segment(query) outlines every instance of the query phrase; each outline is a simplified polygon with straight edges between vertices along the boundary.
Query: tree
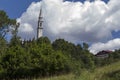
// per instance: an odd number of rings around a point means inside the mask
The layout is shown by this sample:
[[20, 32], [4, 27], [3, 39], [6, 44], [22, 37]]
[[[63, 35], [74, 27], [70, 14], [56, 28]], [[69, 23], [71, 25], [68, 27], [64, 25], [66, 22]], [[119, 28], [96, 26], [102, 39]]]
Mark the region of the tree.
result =
[[7, 79], [13, 79], [22, 78], [29, 77], [30, 73], [31, 74], [30, 70], [31, 72], [31, 59], [32, 61], [30, 54], [29, 56], [28, 52], [26, 52], [24, 48], [20, 45], [18, 44], [14, 44], [16, 45], [12, 45], [8, 48], [7, 49], [4, 53], [0, 58], [0, 66], [2, 67], [2, 71], [4, 71], [0, 73], [0, 78]]
[[12, 27], [14, 27], [12, 26], [16, 24], [16, 20], [15, 19], [11, 19], [7, 16], [6, 12], [5, 12], [2, 10], [0, 10], [0, 40], [1, 38], [5, 38], [5, 37], [7, 33], [8, 31], [9, 33], [9, 29], [10, 25]]
[[6, 43], [7, 43], [5, 39], [0, 39], [0, 55], [4, 53], [6, 51], [7, 47]]
[[84, 42], [83, 44], [83, 48], [84, 50], [88, 50], [89, 45], [88, 44]]
[[15, 26], [14, 24], [14, 29], [12, 31], [12, 37], [10, 41], [10, 46], [14, 46], [19, 44], [20, 45], [21, 44], [20, 37], [17, 36], [18, 30], [20, 24], [18, 23], [17, 22]]
[[55, 40], [52, 44], [54, 50], [61, 50], [61, 51], [69, 56], [74, 57], [74, 56], [76, 52], [76, 46], [74, 44], [64, 40], [65, 39], [59, 39]]
[[37, 39], [37, 43], [40, 45], [45, 44], [49, 44], [50, 46], [51, 43], [49, 39], [47, 38], [49, 37], [40, 37], [42, 38]]

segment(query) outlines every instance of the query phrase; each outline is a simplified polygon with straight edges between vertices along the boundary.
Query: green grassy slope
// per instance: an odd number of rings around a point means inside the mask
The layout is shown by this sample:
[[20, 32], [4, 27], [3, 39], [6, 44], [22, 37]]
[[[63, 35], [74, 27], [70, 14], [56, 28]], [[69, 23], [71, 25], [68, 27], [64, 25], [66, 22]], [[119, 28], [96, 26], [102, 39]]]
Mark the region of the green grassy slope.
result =
[[81, 76], [76, 79], [75, 79], [73, 74], [71, 74], [59, 76], [51, 77], [51, 78], [37, 79], [38, 80], [110, 80], [110, 78], [106, 78], [106, 76], [104, 76], [105, 74], [112, 73], [112, 72], [120, 70], [120, 61], [115, 63], [99, 68], [95, 69], [95, 71], [93, 72], [83, 71], [81, 75]]
[[[84, 72], [83, 73], [80, 77], [79, 80], [103, 80], [105, 76], [104, 75], [109, 73], [113, 73], [112, 72], [120, 70], [120, 61], [115, 63], [114, 63], [110, 65], [105, 66], [97, 69], [92, 73], [91, 71], [91, 73], [86, 71]], [[104, 77], [103, 78], [103, 76], [104, 76]], [[108, 80], [109, 80], [109, 79], [108, 78]]]

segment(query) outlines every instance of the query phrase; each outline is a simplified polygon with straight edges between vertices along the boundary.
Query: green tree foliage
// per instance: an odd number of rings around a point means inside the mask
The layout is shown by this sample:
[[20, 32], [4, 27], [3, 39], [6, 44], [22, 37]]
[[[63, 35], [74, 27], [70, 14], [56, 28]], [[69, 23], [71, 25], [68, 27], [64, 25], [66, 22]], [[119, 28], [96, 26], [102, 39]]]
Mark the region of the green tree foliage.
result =
[[4, 53], [7, 47], [6, 43], [7, 43], [5, 39], [0, 39], [0, 55]]
[[56, 74], [60, 72], [58, 71], [64, 71], [66, 64], [67, 60], [65, 56], [63, 55], [61, 51], [57, 51], [53, 50], [52, 46], [49, 39], [46, 37], [40, 37], [42, 38], [38, 39], [36, 43], [33, 44], [36, 44], [37, 42], [37, 45], [31, 45], [30, 50], [29, 48], [32, 60], [32, 64], [35, 69], [36, 72], [37, 70], [36, 74], [37, 72], [39, 76], [41, 75], [45, 76], [43, 75], [51, 75], [56, 73]]
[[74, 44], [64, 40], [65, 39], [58, 39], [54, 41], [52, 45], [55, 50], [59, 50], [66, 54], [68, 55], [66, 56], [69, 56], [72, 61], [76, 61], [77, 62], [78, 60], [79, 64], [77, 65], [81, 65], [81, 68], [92, 69], [94, 69], [94, 65], [93, 56], [87, 49], [88, 49], [88, 44], [87, 43], [83, 43], [83, 47], [82, 48], [80, 44], [78, 45], [74, 45]]
[[54, 50], [60, 50], [65, 54], [66, 54], [71, 57], [73, 57], [74, 56], [76, 52], [76, 48], [75, 45], [69, 42], [64, 40], [65, 39], [59, 39], [55, 40], [52, 44]]
[[88, 50], [88, 46], [89, 47], [87, 43], [84, 42], [83, 44], [83, 48], [84, 50]]
[[7, 49], [6, 53], [4, 54], [3, 55], [1, 59], [2, 69], [3, 67], [4, 73], [3, 74], [7, 75], [3, 78], [9, 78], [7, 79], [12, 78], [10, 79], [15, 78], [18, 76], [22, 76], [20, 74], [22, 73], [19, 73], [19, 71], [25, 68], [26, 70], [27, 68], [27, 67], [30, 62], [29, 61], [29, 57], [27, 53], [25, 53], [24, 48], [23, 50], [20, 46], [16, 45], [18, 46], [12, 46], [11, 48]]
[[[78, 76], [81, 74], [82, 69], [93, 70], [95, 67], [94, 63], [95, 59], [93, 55], [85, 48], [84, 48], [79, 44], [80, 45], [76, 45], [67, 41], [66, 41], [63, 39], [59, 39], [55, 40], [52, 44], [50, 41], [47, 37], [41, 37], [41, 38], [37, 40], [33, 39], [32, 41], [26, 41], [22, 44], [19, 37], [17, 37], [13, 36], [11, 40], [8, 44], [5, 51], [4, 49], [0, 57], [0, 78], [3, 79], [23, 79], [25, 78], [30, 79], [34, 77], [34, 78], [46, 76], [50, 76], [60, 74], [71, 72], [72, 72]], [[117, 56], [111, 54], [112, 59], [116, 58], [118, 61], [119, 57], [119, 50], [116, 50], [115, 53]], [[109, 58], [105, 60], [110, 60], [110, 58]], [[101, 61], [103, 62], [102, 59]]]
[[15, 19], [11, 19], [7, 16], [6, 12], [5, 12], [2, 10], [0, 10], [0, 38], [4, 38], [7, 33], [9, 30], [9, 26], [11, 26], [16, 24], [16, 20]]
[[5, 12], [2, 10], [0, 10], [0, 54], [4, 53], [5, 49], [6, 51], [7, 45], [7, 41], [5, 40], [5, 36], [9, 30], [9, 26], [15, 25], [16, 24], [16, 20], [12, 19], [11, 19], [7, 16], [6, 12]]

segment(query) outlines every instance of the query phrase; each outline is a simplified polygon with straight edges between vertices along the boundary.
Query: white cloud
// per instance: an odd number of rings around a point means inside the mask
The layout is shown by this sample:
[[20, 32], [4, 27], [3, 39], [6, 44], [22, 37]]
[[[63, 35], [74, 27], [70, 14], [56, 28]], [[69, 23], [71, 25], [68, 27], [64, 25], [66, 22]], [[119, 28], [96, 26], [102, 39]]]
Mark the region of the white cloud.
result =
[[[40, 7], [42, 3], [44, 22], [44, 35], [49, 37], [52, 41], [53, 40], [57, 38], [63, 38], [70, 41], [77, 43], [81, 41], [85, 41], [94, 43], [97, 42], [105, 42], [111, 39], [112, 39], [112, 31], [119, 31], [120, 29], [120, 6], [120, 1], [116, 0], [110, 0], [107, 4], [104, 2], [100, 0], [95, 0], [94, 2], [86, 1], [84, 3], [78, 2], [74, 2], [59, 0], [43, 0], [43, 2], [33, 2], [28, 8], [22, 15], [18, 20], [21, 24], [20, 28], [19, 29], [19, 35], [23, 38], [29, 39], [30, 38], [36, 37], [37, 22], [40, 8]], [[23, 26], [27, 23], [27, 27]]]
[[20, 25], [24, 27], [19, 29], [21, 29], [21, 31], [26, 32], [32, 32], [33, 30], [32, 26], [30, 24], [26, 23], [25, 22], [24, 24]]
[[89, 48], [90, 52], [95, 54], [100, 51], [105, 50], [112, 50], [112, 51], [116, 49], [119, 49], [120, 47], [120, 38], [116, 38], [116, 39], [111, 40], [106, 43], [100, 43], [102, 42], [96, 43], [95, 43]]
[[18, 32], [18, 36], [19, 34], [22, 38], [23, 39], [27, 39], [25, 40], [30, 39], [31, 39], [35, 37], [36, 36], [37, 22], [38, 17], [39, 13], [40, 7], [41, 2], [36, 2], [38, 3], [33, 2], [28, 8], [26, 11], [26, 12], [23, 13], [21, 17], [16, 20], [20, 23], [20, 26]]

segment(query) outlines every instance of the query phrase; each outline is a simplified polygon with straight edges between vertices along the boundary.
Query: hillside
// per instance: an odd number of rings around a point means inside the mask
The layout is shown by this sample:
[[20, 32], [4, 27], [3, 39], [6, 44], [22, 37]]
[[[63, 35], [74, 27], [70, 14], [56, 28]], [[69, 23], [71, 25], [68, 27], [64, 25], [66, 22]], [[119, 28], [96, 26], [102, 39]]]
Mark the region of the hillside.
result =
[[[110, 65], [105, 66], [101, 68], [96, 69], [93, 73], [88, 72], [84, 72], [80, 78], [79, 80], [103, 80], [106, 76], [103, 75], [108, 74], [112, 72], [120, 70], [120, 61], [115, 63], [114, 63]], [[109, 78], [108, 80], [110, 80]], [[87, 75], [87, 76], [86, 77], [86, 75]]]
[[117, 71], [119, 71], [120, 69], [120, 61], [115, 63], [99, 68], [94, 70], [96, 71], [92, 72], [84, 71], [79, 78], [75, 79], [73, 74], [58, 76], [49, 78], [41, 79], [37, 79], [40, 80], [115, 80], [113, 79], [112, 79], [107, 76], [104, 75]]

